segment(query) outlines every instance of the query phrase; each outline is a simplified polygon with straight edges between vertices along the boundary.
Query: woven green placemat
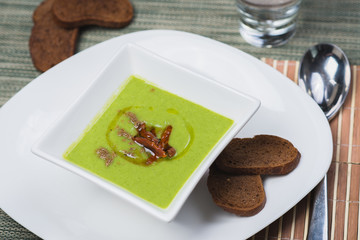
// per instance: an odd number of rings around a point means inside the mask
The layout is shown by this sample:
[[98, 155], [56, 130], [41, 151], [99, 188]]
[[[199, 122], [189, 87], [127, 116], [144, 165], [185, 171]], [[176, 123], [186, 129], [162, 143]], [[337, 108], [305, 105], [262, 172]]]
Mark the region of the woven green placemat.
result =
[[12, 219], [5, 213], [0, 209], [0, 239], [3, 240], [15, 240], [19, 239], [35, 240], [40, 239], [40, 238], [36, 236], [36, 235], [24, 228], [19, 224]]
[[[237, 14], [234, 0], [132, 0], [135, 10], [134, 20], [129, 26], [123, 29], [108, 29], [97, 27], [86, 27], [81, 30], [77, 51], [80, 51], [105, 40], [121, 35], [132, 32], [151, 29], [172, 29], [190, 32], [209, 37], [228, 44], [255, 56], [287, 60], [299, 60], [306, 49], [317, 42], [331, 42], [341, 47], [348, 55], [351, 64], [360, 64], [360, 0], [303, 0], [299, 16], [297, 32], [294, 38], [286, 45], [278, 48], [270, 49], [256, 48], [246, 43], [239, 35]], [[28, 47], [28, 41], [33, 24], [31, 19], [33, 11], [42, 0], [0, 0], [0, 106], [40, 74], [32, 65]], [[0, 239], [36, 239], [35, 235], [23, 228], [0, 210]]]

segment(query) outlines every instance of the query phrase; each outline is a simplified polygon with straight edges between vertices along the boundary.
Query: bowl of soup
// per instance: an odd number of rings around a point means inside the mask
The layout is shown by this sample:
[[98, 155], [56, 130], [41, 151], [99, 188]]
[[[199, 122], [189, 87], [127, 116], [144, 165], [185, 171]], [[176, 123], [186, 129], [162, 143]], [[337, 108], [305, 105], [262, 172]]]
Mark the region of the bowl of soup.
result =
[[93, 79], [78, 98], [46, 131], [32, 147], [32, 152], [40, 157], [83, 177], [95, 184], [164, 221], [172, 221], [198, 182], [218, 155], [235, 135], [239, 132], [256, 112], [260, 105], [259, 100], [231, 88], [168, 60], [140, 46], [133, 44], [126, 44], [115, 51], [103, 68]]

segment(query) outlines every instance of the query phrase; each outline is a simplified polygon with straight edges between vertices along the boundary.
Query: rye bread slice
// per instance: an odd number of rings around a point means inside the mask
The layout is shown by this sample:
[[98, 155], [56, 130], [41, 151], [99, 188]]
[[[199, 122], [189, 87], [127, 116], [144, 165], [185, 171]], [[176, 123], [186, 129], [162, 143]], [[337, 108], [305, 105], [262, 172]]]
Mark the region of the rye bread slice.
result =
[[95, 25], [105, 27], [114, 28], [118, 28], [123, 27], [129, 24], [133, 17], [133, 8], [131, 2], [128, 0], [55, 0], [53, 6], [52, 11], [59, 25], [63, 27], [70, 28], [79, 27], [87, 25]]
[[65, 29], [57, 25], [53, 17], [51, 10], [54, 0], [45, 0], [37, 7], [33, 14], [33, 20], [34, 24], [29, 41], [30, 54], [35, 68], [42, 72], [46, 71], [53, 66], [73, 55], [75, 52], [76, 42], [78, 35], [78, 29]]
[[277, 136], [269, 135], [258, 135], [252, 138], [236, 138], [232, 140], [215, 161], [217, 167], [223, 171], [230, 173], [243, 174], [275, 175], [283, 175], [289, 173], [298, 165], [301, 155], [299, 151], [294, 147], [292, 143], [287, 140]]
[[252, 216], [258, 213], [264, 208], [266, 201], [266, 197], [261, 177], [260, 175], [233, 175], [223, 172], [213, 165], [210, 170], [207, 182], [208, 189], [215, 204], [228, 212], [233, 213], [239, 216]]

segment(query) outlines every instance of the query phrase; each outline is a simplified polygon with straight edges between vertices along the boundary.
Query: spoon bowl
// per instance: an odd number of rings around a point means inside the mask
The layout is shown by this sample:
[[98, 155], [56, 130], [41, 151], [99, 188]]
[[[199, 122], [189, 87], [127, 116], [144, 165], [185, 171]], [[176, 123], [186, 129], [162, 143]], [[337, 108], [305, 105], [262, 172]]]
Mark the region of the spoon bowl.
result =
[[301, 61], [301, 65], [299, 71], [299, 86], [309, 94], [317, 103], [321, 108], [329, 121], [333, 118], [344, 102], [349, 90], [351, 80], [350, 67], [349, 61], [343, 51], [335, 45], [326, 43], [318, 44], [310, 48], [304, 55]]

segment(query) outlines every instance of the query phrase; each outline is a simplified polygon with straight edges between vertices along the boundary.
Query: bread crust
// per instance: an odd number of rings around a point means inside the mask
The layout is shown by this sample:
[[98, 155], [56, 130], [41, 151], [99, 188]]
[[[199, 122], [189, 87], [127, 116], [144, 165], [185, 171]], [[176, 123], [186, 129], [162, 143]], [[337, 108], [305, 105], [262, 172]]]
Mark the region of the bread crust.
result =
[[262, 210], [266, 203], [266, 197], [261, 177], [261, 175], [283, 175], [288, 173], [294, 169], [299, 163], [301, 156], [300, 152], [287, 140], [277, 136], [269, 135], [258, 135], [252, 138], [236, 138], [232, 140], [211, 166], [207, 182], [208, 189], [215, 204], [228, 212], [241, 216], [253, 216]]
[[129, 0], [60, 0], [55, 0], [52, 9], [53, 14], [56, 20], [58, 25], [67, 28], [81, 27], [87, 25], [94, 25], [112, 28], [120, 28], [128, 25], [132, 20], [134, 13], [132, 5]]
[[239, 174], [279, 175], [283, 175], [287, 174], [296, 168], [299, 163], [301, 156], [300, 152], [294, 147], [292, 143], [287, 140], [277, 136], [271, 135], [258, 135], [252, 138], [234, 138], [218, 157], [215, 162], [218, 168], [225, 172]]
[[79, 30], [77, 28], [69, 29], [65, 29], [57, 25], [51, 12], [51, 8], [54, 0], [45, 0], [38, 6], [34, 12], [33, 17], [34, 26], [33, 26], [29, 40], [29, 48], [33, 64], [37, 70], [44, 72], [50, 68], [71, 56], [75, 53], [77, 39]]
[[208, 189], [215, 204], [228, 212], [241, 216], [253, 216], [262, 210], [266, 203], [266, 197], [261, 177], [260, 175], [232, 175], [223, 172], [213, 165], [210, 170], [207, 182]]

